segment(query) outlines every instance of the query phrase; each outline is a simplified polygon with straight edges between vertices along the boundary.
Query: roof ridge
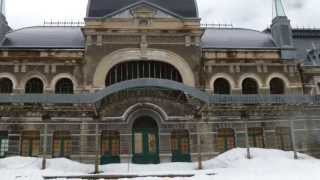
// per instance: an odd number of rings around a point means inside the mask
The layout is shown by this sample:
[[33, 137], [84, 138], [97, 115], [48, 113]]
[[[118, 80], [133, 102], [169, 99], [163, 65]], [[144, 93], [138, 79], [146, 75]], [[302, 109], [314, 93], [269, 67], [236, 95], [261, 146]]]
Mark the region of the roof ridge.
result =
[[81, 26], [44, 26], [39, 25], [35, 26], [28, 26], [16, 29], [13, 30], [7, 33], [8, 34], [20, 31], [25, 29], [40, 28], [49, 28], [53, 27], [58, 28], [56, 27], [63, 28], [72, 28], [70, 27], [75, 28], [81, 28]]

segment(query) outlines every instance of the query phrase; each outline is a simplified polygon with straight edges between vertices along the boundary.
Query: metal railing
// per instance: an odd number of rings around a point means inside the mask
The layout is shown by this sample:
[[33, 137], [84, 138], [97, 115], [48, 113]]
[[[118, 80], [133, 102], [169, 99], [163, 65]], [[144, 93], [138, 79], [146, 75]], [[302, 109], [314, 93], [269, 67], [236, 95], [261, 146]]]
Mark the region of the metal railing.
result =
[[160, 88], [184, 92], [185, 95], [198, 99], [203, 102], [209, 104], [274, 104], [301, 105], [305, 104], [312, 105], [320, 105], [320, 96], [302, 95], [214, 95], [207, 92], [201, 91], [200, 89], [188, 86], [184, 84], [169, 80], [157, 79], [138, 79], [134, 80], [130, 80], [121, 82], [107, 87], [101, 90], [94, 93], [70, 94], [61, 95], [55, 94], [0, 94], [0, 103], [28, 103], [51, 104], [91, 104], [98, 103], [105, 98], [119, 92], [137, 88]]

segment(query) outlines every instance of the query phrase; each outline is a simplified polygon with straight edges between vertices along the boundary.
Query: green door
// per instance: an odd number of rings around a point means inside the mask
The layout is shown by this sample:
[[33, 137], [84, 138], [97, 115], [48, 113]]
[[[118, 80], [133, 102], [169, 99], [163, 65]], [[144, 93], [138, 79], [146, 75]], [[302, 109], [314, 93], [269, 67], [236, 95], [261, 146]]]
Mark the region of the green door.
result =
[[156, 164], [160, 162], [159, 157], [159, 142], [158, 133], [156, 130], [152, 129], [135, 129], [133, 133], [133, 160], [132, 158], [133, 163], [142, 164]]
[[142, 116], [135, 120], [132, 131], [132, 150], [133, 154], [132, 161], [133, 163], [142, 164], [156, 164], [160, 162], [159, 155], [159, 133], [158, 126], [155, 120], [152, 118], [148, 116]]

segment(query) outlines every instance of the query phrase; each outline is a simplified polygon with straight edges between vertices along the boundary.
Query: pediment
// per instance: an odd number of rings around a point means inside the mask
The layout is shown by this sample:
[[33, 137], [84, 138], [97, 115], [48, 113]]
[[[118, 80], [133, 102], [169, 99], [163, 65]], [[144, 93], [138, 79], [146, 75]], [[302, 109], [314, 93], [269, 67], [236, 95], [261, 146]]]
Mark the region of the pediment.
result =
[[176, 14], [151, 3], [146, 2], [142, 2], [140, 3], [131, 5], [127, 7], [117, 11], [111, 14], [106, 16], [106, 18], [121, 18], [125, 19], [132, 18], [139, 18], [143, 19], [150, 18], [163, 18], [170, 19], [170, 18], [174, 19], [178, 19], [182, 18], [180, 16]]

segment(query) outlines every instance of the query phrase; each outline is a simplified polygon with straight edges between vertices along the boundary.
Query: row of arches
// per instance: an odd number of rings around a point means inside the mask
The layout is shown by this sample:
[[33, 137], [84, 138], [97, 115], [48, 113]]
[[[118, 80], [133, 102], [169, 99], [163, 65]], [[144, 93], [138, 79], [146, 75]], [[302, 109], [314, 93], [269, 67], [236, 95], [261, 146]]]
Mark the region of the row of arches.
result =
[[[241, 86], [242, 94], [248, 95], [253, 94], [259, 94], [259, 85], [257, 81], [255, 79], [251, 78], [247, 78], [243, 80]], [[224, 78], [219, 78], [215, 80], [213, 84], [214, 94], [219, 94], [226, 95], [231, 94], [231, 86], [228, 80]], [[270, 94], [285, 94], [285, 88], [286, 90], [285, 84], [283, 80], [279, 78], [272, 78], [270, 81], [269, 85], [270, 89]]]
[[[45, 88], [43, 81], [39, 78], [35, 77], [30, 79], [26, 82], [24, 89], [26, 94], [42, 94], [44, 91], [44, 86]], [[55, 93], [58, 94], [73, 94], [74, 92], [74, 85], [72, 81], [68, 78], [60, 78], [56, 83], [54, 89], [55, 87]], [[4, 77], [0, 79], [0, 93], [3, 94], [9, 94], [13, 93], [14, 87], [14, 85], [11, 79]]]

